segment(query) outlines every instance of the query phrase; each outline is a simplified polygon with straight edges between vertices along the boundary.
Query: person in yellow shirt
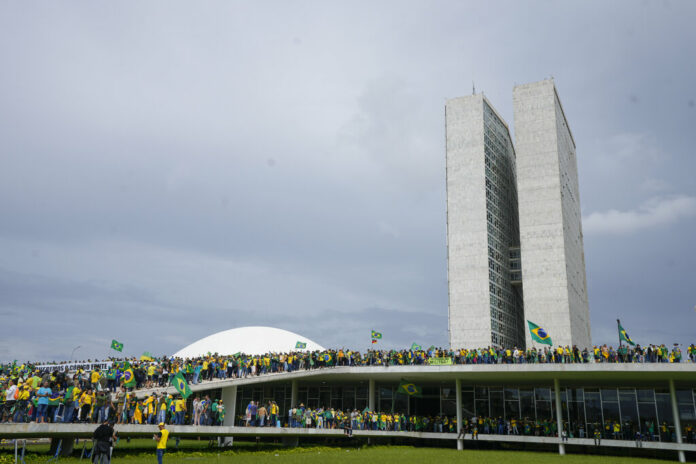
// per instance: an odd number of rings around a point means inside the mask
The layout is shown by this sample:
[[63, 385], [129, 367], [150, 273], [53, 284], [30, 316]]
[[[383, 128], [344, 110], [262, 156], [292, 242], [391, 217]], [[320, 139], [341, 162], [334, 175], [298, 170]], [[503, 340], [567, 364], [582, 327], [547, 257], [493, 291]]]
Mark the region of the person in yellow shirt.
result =
[[175, 425], [184, 425], [185, 414], [186, 408], [186, 402], [183, 398], [179, 397], [175, 402]]
[[151, 388], [153, 386], [153, 382], [154, 380], [156, 367], [155, 367], [154, 363], [152, 363], [148, 366], [147, 371], [147, 388]]
[[80, 409], [80, 420], [83, 422], [87, 422], [89, 418], [90, 412], [93, 402], [92, 390], [88, 387], [81, 395], [79, 399]]
[[162, 422], [159, 423], [159, 432], [153, 436], [153, 440], [157, 441], [156, 452], [158, 464], [163, 464], [163, 457], [166, 450], [166, 446], [169, 434], [169, 431], [165, 428], [165, 424]]
[[[151, 394], [146, 400], [144, 404], [147, 406], [146, 412], [147, 418], [147, 424], [154, 424], [155, 420], [157, 400], [155, 396]], [[157, 421], [160, 422], [162, 421]]]
[[100, 369], [98, 367], [93, 371], [91, 372], [90, 377], [90, 381], [92, 389], [95, 391], [97, 390], [99, 381], [101, 377]]
[[144, 407], [141, 401], [137, 401], [135, 405], [135, 408], [133, 414], [133, 423], [136, 424], [142, 424], [143, 422], [143, 418], [142, 411]]

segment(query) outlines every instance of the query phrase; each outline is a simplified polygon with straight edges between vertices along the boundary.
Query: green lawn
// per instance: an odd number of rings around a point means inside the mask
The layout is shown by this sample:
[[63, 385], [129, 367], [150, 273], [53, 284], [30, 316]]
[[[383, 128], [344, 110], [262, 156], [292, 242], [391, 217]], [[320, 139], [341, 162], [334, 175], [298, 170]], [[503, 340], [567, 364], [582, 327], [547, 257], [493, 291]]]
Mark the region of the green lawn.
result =
[[[247, 442], [236, 442], [232, 449], [208, 448], [208, 441], [182, 440], [178, 452], [172, 449], [174, 442], [170, 439], [170, 450], [165, 456], [164, 464], [261, 464], [265, 463], [286, 464], [334, 464], [347, 463], [408, 464], [412, 463], [425, 464], [473, 463], [478, 464], [551, 464], [555, 463], [570, 464], [658, 464], [664, 464], [671, 461], [642, 458], [571, 454], [564, 456], [551, 452], [539, 452], [484, 450], [472, 450], [458, 451], [451, 449], [402, 446], [367, 446], [357, 443], [352, 447], [332, 447], [317, 445], [309, 445], [293, 448], [285, 448], [280, 444], [266, 443], [259, 445]], [[135, 439], [129, 443], [124, 440], [118, 443], [112, 462], [116, 464], [123, 462], [130, 464], [156, 464], [153, 440]], [[26, 464], [44, 464], [48, 459], [48, 445], [30, 445], [27, 449]], [[79, 460], [81, 445], [76, 446], [73, 457], [59, 459], [58, 464], [91, 464], [88, 459]], [[8, 446], [0, 449], [0, 464], [10, 464], [14, 462], [12, 451]]]

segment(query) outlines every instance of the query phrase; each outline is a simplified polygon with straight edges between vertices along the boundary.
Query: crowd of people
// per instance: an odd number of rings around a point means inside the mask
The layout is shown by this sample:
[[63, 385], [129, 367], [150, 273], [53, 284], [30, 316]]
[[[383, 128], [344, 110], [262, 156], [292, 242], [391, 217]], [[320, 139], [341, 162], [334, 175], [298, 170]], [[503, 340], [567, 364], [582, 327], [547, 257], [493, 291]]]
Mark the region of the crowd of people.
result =
[[[628, 420], [622, 424], [616, 420], [607, 420], [603, 423], [599, 422], [587, 424], [582, 423], [570, 424], [565, 420], [561, 434], [562, 439], [573, 438], [594, 438], [597, 445], [601, 439], [635, 440], [640, 441], [676, 441], [674, 429], [665, 422], [659, 423], [648, 419], [639, 424]], [[463, 420], [461, 433], [475, 439], [481, 434], [514, 435], [539, 436], [552, 437], [558, 436], [557, 422], [551, 418], [538, 421], [527, 418], [521, 419], [514, 418], [510, 419], [474, 416]], [[688, 443], [696, 443], [696, 432], [690, 423], [683, 426], [683, 440]]]
[[[450, 350], [432, 347], [427, 349], [415, 348], [399, 350], [369, 350], [365, 353], [348, 349], [316, 351], [297, 351], [285, 353], [268, 353], [261, 355], [247, 355], [240, 353], [229, 355], [214, 353], [199, 357], [184, 359], [166, 356], [143, 362], [133, 359], [119, 359], [111, 358], [102, 362], [114, 362], [113, 367], [99, 374], [110, 390], [114, 391], [121, 382], [124, 370], [118, 367], [127, 360], [133, 368], [138, 389], [167, 385], [171, 377], [179, 371], [183, 372], [188, 382], [196, 385], [199, 381], [243, 377], [254, 375], [341, 366], [374, 366], [429, 365], [435, 360], [456, 364], [587, 363], [677, 363], [684, 361], [681, 350], [677, 344], [670, 348], [663, 345], [633, 346], [623, 345], [616, 348], [607, 345], [595, 346], [591, 349], [566, 346], [522, 349], [483, 348]], [[37, 363], [26, 362], [19, 365], [15, 363], [0, 365], [0, 381], [33, 373]], [[696, 362], [696, 345], [692, 344], [687, 349], [687, 361]], [[81, 378], [86, 375], [94, 376], [78, 368], [76, 374]], [[61, 364], [57, 363], [53, 370], [61, 371]], [[82, 363], [90, 363], [98, 361], [87, 360]]]
[[368, 407], [361, 411], [356, 409], [344, 411], [339, 409], [324, 407], [313, 408], [307, 407], [303, 404], [289, 409], [286, 416], [280, 414], [280, 408], [274, 400], [263, 404], [252, 400], [247, 406], [244, 412], [237, 417], [238, 424], [245, 426], [334, 429], [397, 431], [456, 432], [456, 419], [445, 416], [419, 416], [400, 413], [371, 411]]
[[[122, 385], [113, 392], [106, 388], [101, 388], [95, 370], [87, 378], [91, 381], [81, 380], [77, 375], [70, 377], [58, 372], [41, 376], [37, 371], [18, 385], [14, 379], [10, 379], [2, 397], [2, 422], [102, 423], [106, 421], [122, 424], [158, 424], [219, 426], [224, 423], [226, 407], [222, 399], [212, 398], [208, 395], [194, 397], [188, 402], [179, 395], [151, 392], [141, 399]], [[457, 433], [456, 417], [411, 415], [397, 412], [381, 412], [368, 409], [347, 411], [331, 408], [309, 408], [303, 404], [289, 409], [284, 415], [275, 400], [261, 404], [252, 400], [243, 411], [239, 411], [235, 423], [239, 426], [344, 429], [348, 435], [354, 430], [404, 431]], [[648, 420], [641, 424], [608, 420], [604, 423], [588, 424], [588, 431], [583, 424], [564, 425], [560, 436], [564, 438], [594, 438], [597, 445], [603, 439], [634, 439], [638, 441], [675, 441], [674, 430], [665, 423], [659, 424]], [[472, 417], [463, 419], [461, 432], [464, 438], [477, 439], [479, 434], [519, 435], [558, 437], [557, 422], [551, 418], [539, 421], [513, 418]], [[696, 432], [690, 423], [683, 427], [684, 440], [689, 443], [696, 443]]]
[[[142, 361], [131, 359], [109, 359], [107, 369], [94, 368], [91, 372], [81, 368], [71, 372], [56, 365], [50, 369], [38, 369], [35, 363], [11, 363], [0, 365], [0, 419], [4, 422], [89, 422], [100, 423], [105, 420], [133, 424], [158, 424], [222, 425], [225, 415], [225, 406], [222, 400], [203, 396], [188, 402], [178, 395], [154, 392], [155, 389], [169, 386], [174, 376], [181, 372], [189, 384], [224, 379], [343, 366], [376, 366], [429, 365], [434, 360], [455, 364], [576, 363], [665, 363], [696, 362], [696, 345], [687, 347], [685, 361], [678, 346], [655, 345], [630, 347], [597, 346], [590, 350], [567, 347], [522, 350], [492, 348], [448, 350], [438, 348], [394, 350], [370, 350], [364, 353], [347, 349], [247, 355], [241, 353], [230, 355], [210, 354], [196, 358], [186, 359], [165, 356]], [[454, 431], [457, 425], [451, 417], [422, 417], [370, 411], [337, 411], [323, 408], [313, 409], [301, 405], [286, 412], [287, 416], [281, 417], [278, 405], [272, 402], [266, 405], [254, 405], [239, 421], [246, 425], [302, 427], [348, 427], [352, 429], [438, 431]], [[466, 419], [462, 427], [474, 435], [481, 433], [518, 433], [540, 435], [556, 434], [555, 422], [505, 421], [501, 419], [477, 418], [475, 425]], [[638, 428], [637, 433], [652, 437], [661, 433], [648, 430], [647, 426]], [[135, 392], [142, 389], [150, 389], [145, 397], [137, 398]], [[590, 436], [590, 432], [575, 430], [571, 434]], [[131, 383], [125, 383], [127, 370], [132, 373]], [[606, 428], [600, 428], [601, 437], [608, 438]], [[629, 433], [619, 424], [622, 437]], [[610, 425], [612, 437], [616, 426]], [[663, 426], [652, 424], [654, 430]]]

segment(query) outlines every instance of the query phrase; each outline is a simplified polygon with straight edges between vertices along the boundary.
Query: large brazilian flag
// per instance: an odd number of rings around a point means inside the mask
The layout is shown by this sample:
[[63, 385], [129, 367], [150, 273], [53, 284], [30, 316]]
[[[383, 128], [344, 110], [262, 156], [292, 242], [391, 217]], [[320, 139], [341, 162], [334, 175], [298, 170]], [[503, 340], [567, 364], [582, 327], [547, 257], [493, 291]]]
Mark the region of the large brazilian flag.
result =
[[136, 381], [133, 369], [129, 363], [125, 362], [124, 366], [123, 381], [125, 388], [134, 388], [136, 385]]
[[630, 337], [626, 331], [621, 325], [619, 321], [618, 326], [620, 340], [625, 342], [633, 346], [637, 345], [635, 343]]
[[542, 344], [546, 344], [552, 346], [552, 341], [550, 337], [543, 328], [527, 320], [529, 328], [531, 334], [532, 340]]
[[172, 382], [174, 386], [184, 399], [187, 399], [192, 393], [182, 373], [178, 372], [172, 379]]
[[399, 384], [398, 390], [397, 388], [397, 393], [402, 393], [411, 396], [418, 397], [422, 397], [422, 389], [411, 382], [403, 381]]

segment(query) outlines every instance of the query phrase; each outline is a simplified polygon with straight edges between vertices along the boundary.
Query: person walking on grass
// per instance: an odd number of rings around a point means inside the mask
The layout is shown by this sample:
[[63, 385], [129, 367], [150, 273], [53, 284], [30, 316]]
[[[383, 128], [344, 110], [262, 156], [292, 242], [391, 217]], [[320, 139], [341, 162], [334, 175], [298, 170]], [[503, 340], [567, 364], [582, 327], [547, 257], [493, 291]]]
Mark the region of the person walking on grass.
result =
[[157, 441], [156, 452], [157, 460], [158, 464], [163, 464], [163, 457], [165, 453], [166, 449], [169, 432], [165, 427], [165, 423], [161, 422], [159, 424], [159, 432], [153, 436], [153, 440]]

